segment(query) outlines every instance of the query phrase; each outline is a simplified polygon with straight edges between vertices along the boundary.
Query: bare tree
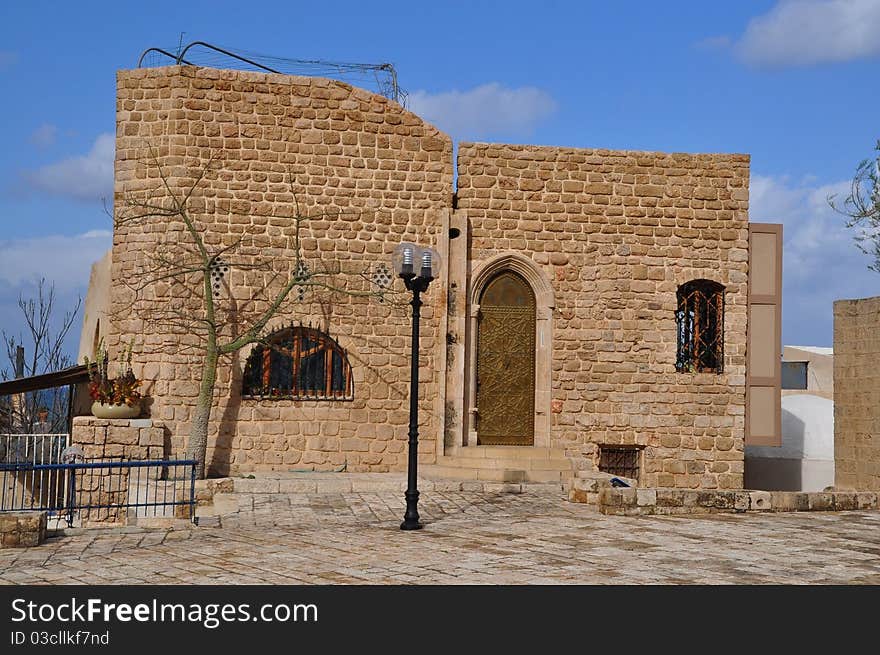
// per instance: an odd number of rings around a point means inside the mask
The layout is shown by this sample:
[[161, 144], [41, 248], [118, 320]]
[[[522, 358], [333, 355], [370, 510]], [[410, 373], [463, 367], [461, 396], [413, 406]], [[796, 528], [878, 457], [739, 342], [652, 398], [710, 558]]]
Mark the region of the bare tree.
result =
[[[26, 298], [20, 294], [18, 304], [25, 323], [26, 336], [9, 336], [4, 329], [2, 336], [10, 368], [4, 368], [0, 373], [4, 380], [20, 377], [28, 377], [52, 372], [71, 366], [74, 362], [65, 351], [65, 341], [81, 306], [81, 298], [77, 299], [75, 307], [60, 318], [56, 317], [54, 284], [47, 285], [46, 280], [41, 278], [38, 283], [36, 297]], [[27, 434], [42, 432], [52, 433], [66, 431], [70, 398], [67, 386], [19, 394], [7, 403], [11, 430]]]
[[[197, 399], [187, 441], [187, 457], [196, 460], [198, 478], [204, 478], [209, 426], [220, 358], [263, 340], [267, 324], [282, 308], [295, 288], [301, 297], [308, 289], [351, 296], [385, 296], [386, 289], [345, 290], [335, 279], [344, 272], [340, 264], [323, 258], [311, 261], [311, 268], [304, 262], [300, 241], [301, 227], [305, 221], [340, 217], [340, 212], [301, 213], [291, 173], [287, 175], [283, 193], [291, 202], [278, 204], [286, 224], [293, 227], [293, 260], [282, 263], [287, 272], [278, 272], [272, 258], [261, 255], [270, 242], [264, 231], [243, 229], [237, 237], [212, 233], [205, 218], [224, 213], [231, 217], [243, 216], [231, 200], [218, 201], [202, 193], [210, 180], [227, 173], [216, 154], [194, 167], [171, 169], [162, 165], [156, 148], [148, 146], [145, 162], [152, 174], [146, 188], [124, 193], [113, 214], [115, 230], [149, 226], [157, 240], [149, 253], [141, 253], [141, 262], [129, 279], [130, 303], [115, 316], [137, 316], [182, 336], [178, 349], [195, 348], [202, 361]], [[245, 300], [229, 292], [228, 281], [233, 273], [250, 276], [246, 289], [257, 289]], [[369, 284], [367, 271], [346, 271], [359, 276]], [[195, 345], [182, 343], [195, 339]]]
[[848, 217], [847, 227], [857, 229], [856, 241], [859, 248], [874, 259], [868, 268], [880, 273], [880, 139], [874, 147], [878, 154], [876, 158], [863, 160], [858, 166], [852, 181], [850, 193], [844, 200], [842, 206], [834, 195], [829, 197], [829, 202], [834, 209]]

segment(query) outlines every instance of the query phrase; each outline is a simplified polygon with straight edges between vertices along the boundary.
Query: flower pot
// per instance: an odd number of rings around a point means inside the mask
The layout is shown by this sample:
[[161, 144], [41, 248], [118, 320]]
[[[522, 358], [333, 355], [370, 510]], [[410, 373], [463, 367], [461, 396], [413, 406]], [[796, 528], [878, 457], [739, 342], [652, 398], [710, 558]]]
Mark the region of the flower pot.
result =
[[130, 419], [137, 418], [141, 412], [141, 407], [139, 403], [133, 407], [123, 404], [120, 405], [106, 404], [96, 401], [94, 401], [91, 408], [93, 416], [104, 419]]

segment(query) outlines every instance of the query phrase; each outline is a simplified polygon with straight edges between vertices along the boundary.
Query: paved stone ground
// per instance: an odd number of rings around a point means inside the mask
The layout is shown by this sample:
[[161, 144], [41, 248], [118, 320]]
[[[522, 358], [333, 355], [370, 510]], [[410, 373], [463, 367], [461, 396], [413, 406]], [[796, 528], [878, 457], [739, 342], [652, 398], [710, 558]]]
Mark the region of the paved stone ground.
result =
[[420, 510], [427, 527], [418, 533], [398, 530], [404, 502], [399, 492], [331, 494], [240, 494], [239, 511], [223, 518], [223, 527], [201, 527], [190, 530], [149, 530], [134, 528], [89, 531], [51, 539], [38, 548], [0, 550], [0, 583], [220, 583], [345, 584], [580, 583], [794, 583], [880, 583], [880, 512], [758, 514], [691, 517], [605, 517], [588, 506], [569, 503], [556, 494], [485, 494], [437, 491], [423, 494]]

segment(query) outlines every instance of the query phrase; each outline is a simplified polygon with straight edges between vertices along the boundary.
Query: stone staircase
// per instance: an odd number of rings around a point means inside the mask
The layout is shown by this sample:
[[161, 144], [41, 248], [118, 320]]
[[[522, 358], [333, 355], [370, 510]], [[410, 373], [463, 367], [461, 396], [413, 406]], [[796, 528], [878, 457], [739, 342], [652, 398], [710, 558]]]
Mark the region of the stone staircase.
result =
[[557, 483], [565, 485], [569, 482], [573, 475], [571, 463], [565, 456], [564, 449], [517, 446], [469, 446], [447, 448], [446, 453], [438, 458], [436, 464], [420, 466], [420, 474], [429, 479], [448, 479], [467, 480], [514, 484], [525, 483]]

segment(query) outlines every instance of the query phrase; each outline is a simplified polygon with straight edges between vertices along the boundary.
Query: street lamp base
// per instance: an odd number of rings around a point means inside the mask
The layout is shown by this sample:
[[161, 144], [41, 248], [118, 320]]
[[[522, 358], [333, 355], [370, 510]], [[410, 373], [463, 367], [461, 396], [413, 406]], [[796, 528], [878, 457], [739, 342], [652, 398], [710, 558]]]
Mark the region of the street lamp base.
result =
[[[414, 474], [410, 479], [407, 491], [405, 493], [406, 505], [406, 509], [403, 520], [400, 526], [400, 530], [418, 530], [424, 526], [420, 523], [420, 518], [417, 507], [418, 507], [419, 491], [415, 488], [416, 482], [416, 478]], [[415, 445], [410, 441], [410, 449]], [[413, 467], [414, 461], [409, 464]]]

